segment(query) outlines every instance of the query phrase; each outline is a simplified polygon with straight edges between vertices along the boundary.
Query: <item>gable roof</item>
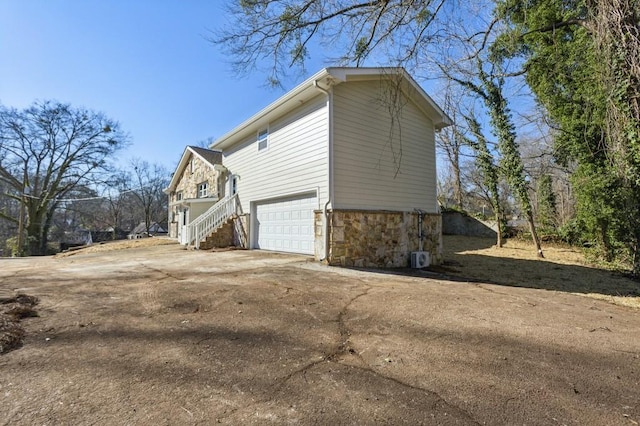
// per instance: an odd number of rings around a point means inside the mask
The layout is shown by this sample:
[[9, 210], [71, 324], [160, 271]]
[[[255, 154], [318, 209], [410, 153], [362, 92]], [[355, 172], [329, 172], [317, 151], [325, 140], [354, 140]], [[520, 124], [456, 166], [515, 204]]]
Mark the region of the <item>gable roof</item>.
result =
[[191, 146], [186, 147], [199, 156], [204, 161], [212, 165], [219, 164], [220, 162], [220, 151], [216, 150], [211, 150], [206, 148]]
[[229, 132], [214, 141], [210, 147], [221, 150], [229, 147], [265, 127], [271, 122], [291, 111], [295, 108], [322, 93], [326, 94], [331, 87], [346, 82], [355, 81], [379, 80], [383, 78], [390, 79], [400, 77], [400, 88], [410, 99], [414, 101], [425, 114], [432, 119], [437, 130], [441, 129], [452, 124], [451, 120], [435, 102], [407, 72], [404, 68], [396, 67], [380, 67], [364, 68], [342, 67], [329, 67], [321, 70], [251, 117]]
[[187, 165], [191, 155], [196, 156], [212, 168], [217, 164], [221, 164], [222, 158], [221, 151], [191, 146], [187, 146], [184, 151], [168, 186], [168, 187], [163, 190], [166, 193], [173, 191], [176, 187], [184, 169]]

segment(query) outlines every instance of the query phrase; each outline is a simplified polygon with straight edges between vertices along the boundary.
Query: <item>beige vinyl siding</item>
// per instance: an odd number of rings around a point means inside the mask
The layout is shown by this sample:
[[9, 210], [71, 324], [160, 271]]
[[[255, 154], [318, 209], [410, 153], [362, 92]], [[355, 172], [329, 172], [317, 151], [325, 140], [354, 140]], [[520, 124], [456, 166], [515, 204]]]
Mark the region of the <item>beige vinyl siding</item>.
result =
[[322, 95], [301, 106], [281, 119], [269, 124], [269, 140], [267, 149], [259, 151], [256, 143], [257, 129], [253, 136], [223, 153], [223, 163], [231, 173], [238, 175], [238, 192], [243, 211], [249, 214], [250, 202], [297, 194], [319, 191], [320, 200], [328, 198], [328, 120], [326, 96]]
[[392, 120], [388, 107], [381, 101], [384, 97], [380, 81], [370, 82], [351, 82], [334, 87], [333, 105], [334, 135], [333, 143], [334, 171], [334, 208], [347, 209], [410, 211], [417, 208], [432, 212], [437, 212], [434, 127], [432, 121], [419, 110], [415, 104], [406, 100], [394, 128], [394, 137], [390, 138]]
[[189, 206], [190, 211], [189, 216], [189, 221], [191, 222], [201, 215], [205, 212], [215, 204], [214, 199], [210, 202], [191, 203]]

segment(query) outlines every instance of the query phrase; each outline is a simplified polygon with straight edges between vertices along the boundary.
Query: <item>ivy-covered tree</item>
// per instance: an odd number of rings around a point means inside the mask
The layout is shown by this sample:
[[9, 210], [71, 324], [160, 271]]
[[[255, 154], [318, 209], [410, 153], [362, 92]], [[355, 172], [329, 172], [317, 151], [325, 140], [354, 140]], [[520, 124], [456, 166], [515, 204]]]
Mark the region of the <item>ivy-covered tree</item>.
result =
[[537, 181], [537, 217], [542, 226], [548, 229], [557, 227], [555, 221], [557, 215], [556, 202], [556, 196], [553, 190], [553, 181], [551, 175], [547, 174], [543, 174]]
[[555, 149], [556, 158], [563, 164], [576, 163], [572, 181], [577, 201], [577, 214], [584, 238], [596, 241], [608, 260], [623, 254], [631, 261], [635, 275], [640, 273], [640, 143], [640, 3], [630, 0], [536, 0], [527, 2], [504, 0], [499, 2], [498, 15], [510, 23], [510, 30], [501, 39], [502, 55], [509, 57], [521, 57], [525, 62], [528, 83], [541, 104], [545, 106], [557, 130]]
[[[505, 87], [509, 79], [521, 76], [525, 71], [517, 68], [513, 71], [508, 70], [509, 65], [501, 54], [496, 54], [496, 49], [500, 49], [500, 38], [493, 33], [501, 34], [504, 30], [497, 24], [499, 20], [495, 19], [480, 31], [470, 35], [463, 33], [451, 36], [453, 40], [457, 40], [465, 54], [462, 58], [449, 58], [449, 61], [439, 65], [443, 74], [469, 91], [471, 95], [479, 98], [485, 108], [490, 127], [497, 140], [497, 149], [500, 174], [505, 178], [517, 200], [521, 211], [525, 216], [538, 257], [544, 258], [529, 193], [530, 188], [519, 147], [516, 130], [508, 101], [505, 95]], [[476, 133], [481, 133], [479, 123], [472, 120], [469, 125], [476, 128]]]
[[485, 185], [489, 192], [489, 197], [497, 225], [497, 240], [496, 245], [501, 248], [503, 245], [502, 235], [503, 231], [502, 220], [503, 222], [503, 214], [500, 197], [499, 186], [499, 169], [489, 148], [488, 141], [482, 132], [480, 124], [476, 118], [472, 116], [464, 117], [472, 133], [476, 140], [466, 139], [466, 142], [473, 148], [476, 153], [476, 163], [481, 171]]

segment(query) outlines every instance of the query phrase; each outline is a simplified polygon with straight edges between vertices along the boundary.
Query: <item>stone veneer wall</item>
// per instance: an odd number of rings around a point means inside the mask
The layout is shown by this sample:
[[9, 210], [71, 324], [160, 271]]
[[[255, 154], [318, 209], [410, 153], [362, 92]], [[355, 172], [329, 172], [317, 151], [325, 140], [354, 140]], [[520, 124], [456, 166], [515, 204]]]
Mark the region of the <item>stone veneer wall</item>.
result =
[[[176, 201], [175, 197], [177, 192], [183, 191], [183, 199], [190, 199], [197, 198], [197, 185], [206, 181], [209, 183], [209, 196], [217, 196], [223, 194], [218, 194], [218, 183], [219, 173], [213, 169], [209, 163], [203, 161], [196, 156], [192, 155], [182, 173], [172, 197], [171, 201]], [[224, 191], [224, 185], [221, 185], [220, 191]], [[193, 160], [193, 172], [190, 163]]]
[[[418, 214], [409, 212], [339, 210], [329, 211], [329, 219], [330, 225], [329, 238], [330, 252], [328, 262], [333, 265], [364, 267], [405, 267], [410, 266], [410, 253], [419, 249]], [[432, 265], [442, 263], [442, 220], [440, 214], [425, 214], [423, 221], [423, 231], [425, 235], [423, 242], [423, 250], [430, 252]], [[316, 224], [322, 223], [322, 211], [316, 211]], [[318, 235], [318, 226], [316, 226], [316, 237], [324, 238]]]

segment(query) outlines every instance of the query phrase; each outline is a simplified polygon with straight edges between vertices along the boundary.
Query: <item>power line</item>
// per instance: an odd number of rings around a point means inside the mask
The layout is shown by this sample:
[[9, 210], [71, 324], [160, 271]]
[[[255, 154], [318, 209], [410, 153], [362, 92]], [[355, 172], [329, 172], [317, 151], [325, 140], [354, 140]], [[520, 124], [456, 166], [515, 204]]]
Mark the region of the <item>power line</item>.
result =
[[[154, 183], [161, 182], [163, 179], [158, 179], [153, 181], [148, 185], [123, 190], [114, 195], [96, 196], [79, 198], [51, 199], [58, 202], [65, 202], [86, 201], [102, 199], [107, 199], [109, 198], [122, 196], [124, 194], [141, 190], [145, 188], [150, 188]], [[43, 197], [34, 196], [25, 192], [20, 195], [29, 198], [36, 199], [40, 199]]]

